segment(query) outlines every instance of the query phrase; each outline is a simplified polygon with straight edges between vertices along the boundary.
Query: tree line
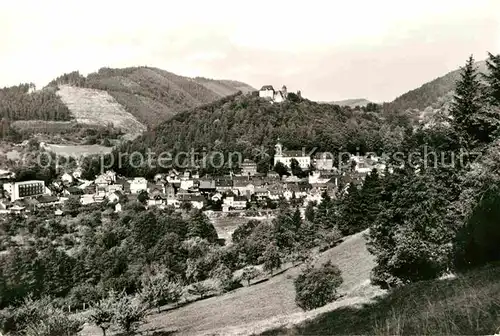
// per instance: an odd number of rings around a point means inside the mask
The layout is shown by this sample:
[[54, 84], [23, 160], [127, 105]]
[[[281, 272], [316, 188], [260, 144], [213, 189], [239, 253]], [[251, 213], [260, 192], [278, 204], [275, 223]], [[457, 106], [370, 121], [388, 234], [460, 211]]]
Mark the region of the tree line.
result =
[[[433, 124], [420, 127], [406, 137], [404, 144], [406, 158], [418, 152], [420, 160], [404, 167], [394, 167], [394, 172], [381, 187], [380, 196], [373, 198], [372, 208], [377, 209], [369, 232], [369, 248], [376, 258], [377, 264], [372, 274], [372, 279], [375, 283], [390, 287], [402, 285], [414, 281], [432, 279], [453, 271], [458, 272], [499, 260], [500, 252], [496, 223], [499, 198], [497, 190], [500, 181], [497, 174], [500, 124], [500, 59], [498, 55], [489, 54], [487, 65], [488, 71], [486, 75], [479, 74], [472, 55], [461, 70], [459, 79], [456, 83], [454, 100], [447, 117], [442, 116]], [[436, 156], [445, 159], [436, 166], [430, 163]], [[459, 162], [458, 157], [460, 152], [466, 153]], [[456, 161], [452, 163], [452, 154], [456, 154]]]
[[19, 84], [21, 85], [0, 89], [0, 118], [11, 120], [43, 120], [66, 121], [71, 119], [71, 114], [69, 110], [56, 93], [56, 90], [48, 88], [43, 90], [33, 91], [35, 88], [34, 84]]

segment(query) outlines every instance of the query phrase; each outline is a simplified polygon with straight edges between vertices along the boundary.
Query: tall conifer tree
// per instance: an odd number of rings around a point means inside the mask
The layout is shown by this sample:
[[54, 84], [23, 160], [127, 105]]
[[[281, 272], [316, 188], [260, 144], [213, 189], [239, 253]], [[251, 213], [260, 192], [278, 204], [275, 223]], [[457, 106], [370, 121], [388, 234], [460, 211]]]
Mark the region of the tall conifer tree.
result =
[[491, 104], [496, 106], [500, 106], [500, 54], [494, 55], [488, 52], [488, 59], [486, 62], [488, 72], [485, 76], [486, 80], [489, 85], [487, 92], [489, 96]]
[[450, 112], [454, 119], [453, 121], [455, 129], [465, 141], [466, 147], [474, 147], [483, 143], [488, 143], [495, 139], [500, 128], [500, 115], [498, 106], [490, 105], [484, 95], [485, 89], [481, 82], [472, 56], [471, 55], [462, 69], [461, 78], [456, 85], [454, 101], [450, 110]]
[[474, 57], [471, 55], [462, 69], [461, 74], [461, 78], [457, 81], [455, 91], [454, 101], [451, 107], [450, 112], [454, 119], [454, 125], [459, 132], [469, 133], [468, 130], [471, 124], [473, 116], [477, 114], [482, 107], [481, 98], [481, 85], [477, 71], [477, 69], [474, 64]]

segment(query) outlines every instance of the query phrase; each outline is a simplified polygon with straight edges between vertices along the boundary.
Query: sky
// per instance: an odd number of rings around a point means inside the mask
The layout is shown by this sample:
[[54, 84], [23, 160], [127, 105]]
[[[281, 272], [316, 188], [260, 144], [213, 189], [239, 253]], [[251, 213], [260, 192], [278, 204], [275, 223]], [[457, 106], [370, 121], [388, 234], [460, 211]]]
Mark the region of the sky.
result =
[[366, 98], [374, 102], [390, 101], [402, 94], [463, 65], [471, 53], [478, 60], [486, 58], [487, 52], [500, 53], [500, 0], [429, 0], [409, 1], [361, 0], [337, 1], [329, 0], [287, 1], [273, 0], [233, 1], [225, 0], [142, 1], [80, 0], [0, 0], [0, 87], [15, 85], [22, 82], [33, 82], [40, 88], [59, 75], [76, 70], [84, 74], [96, 71], [101, 67], [154, 66], [180, 75], [239, 80], [257, 88], [269, 84], [280, 87], [285, 83], [290, 91], [301, 90], [303, 96], [313, 100], [329, 101], [353, 98]]

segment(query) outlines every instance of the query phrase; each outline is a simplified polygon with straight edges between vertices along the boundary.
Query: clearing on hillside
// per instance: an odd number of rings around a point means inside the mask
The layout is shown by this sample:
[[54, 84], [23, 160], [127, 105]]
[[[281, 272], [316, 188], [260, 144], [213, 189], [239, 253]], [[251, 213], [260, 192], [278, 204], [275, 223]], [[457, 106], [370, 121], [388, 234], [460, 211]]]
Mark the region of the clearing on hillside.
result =
[[70, 157], [77, 158], [90, 155], [102, 155], [111, 153], [112, 149], [111, 147], [106, 147], [98, 145], [67, 145], [47, 144], [43, 144], [43, 148], [51, 152], [54, 152], [56, 155], [64, 157]]
[[[297, 323], [316, 314], [342, 306], [366, 302], [375, 295], [380, 294], [380, 290], [369, 285], [369, 274], [375, 263], [366, 248], [363, 232], [346, 238], [344, 242], [335, 247], [320, 254], [317, 259], [318, 264], [329, 260], [338, 265], [342, 272], [344, 282], [340, 288], [343, 298], [324, 307], [308, 312], [303, 312], [295, 303], [295, 293], [293, 280], [300, 272], [300, 267], [292, 267], [262, 283], [244, 287], [224, 295], [195, 302], [171, 311], [149, 315], [147, 324], [141, 330], [170, 332], [174, 330], [176, 335], [249, 335], [278, 327]], [[100, 331], [94, 326], [87, 326], [81, 335], [96, 335]]]
[[139, 135], [146, 130], [146, 127], [137, 120], [132, 114], [128, 112], [110, 95], [104, 91], [92, 89], [74, 87], [67, 85], [61, 85], [57, 92], [63, 102], [69, 109], [79, 124], [97, 125], [101, 126], [111, 124], [116, 128], [122, 129], [131, 138]]

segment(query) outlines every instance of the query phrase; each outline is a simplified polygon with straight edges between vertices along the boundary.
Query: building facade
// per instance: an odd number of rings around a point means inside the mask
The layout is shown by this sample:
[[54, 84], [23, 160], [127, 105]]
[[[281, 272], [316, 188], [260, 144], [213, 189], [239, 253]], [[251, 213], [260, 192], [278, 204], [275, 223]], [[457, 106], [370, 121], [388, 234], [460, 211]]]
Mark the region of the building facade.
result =
[[10, 196], [11, 202], [28, 197], [33, 197], [43, 195], [45, 192], [45, 185], [44, 181], [38, 180], [27, 181], [19, 182], [4, 184], [4, 189]]
[[329, 171], [333, 170], [334, 166], [333, 154], [332, 153], [324, 152], [320, 152], [322, 153], [318, 153], [315, 155], [314, 164], [316, 169], [319, 170]]
[[275, 147], [275, 151], [274, 162], [275, 166], [279, 162], [280, 162], [287, 167], [290, 168], [291, 166], [292, 159], [295, 159], [298, 163], [301, 169], [308, 169], [311, 164], [311, 158], [303, 151], [284, 151], [282, 144], [278, 141]]
[[263, 98], [268, 99], [272, 102], [276, 102], [278, 103], [282, 102], [287, 99], [288, 94], [286, 86], [284, 84], [281, 90], [275, 90], [272, 85], [264, 85], [259, 91], [259, 97]]
[[247, 159], [246, 159], [242, 162], [241, 167], [241, 175], [246, 176], [255, 176], [257, 173], [257, 165], [254, 161]]

